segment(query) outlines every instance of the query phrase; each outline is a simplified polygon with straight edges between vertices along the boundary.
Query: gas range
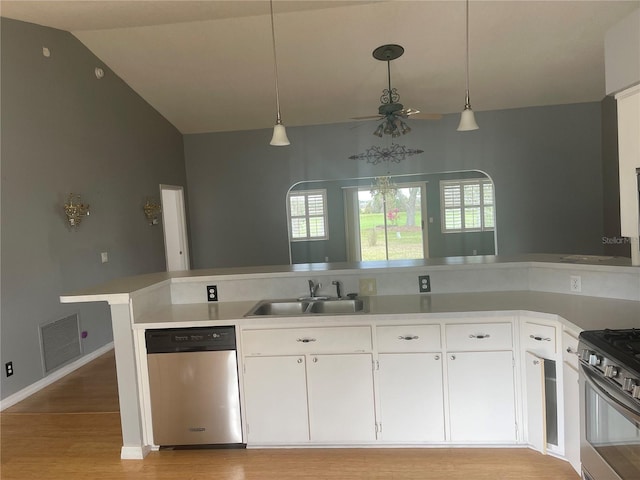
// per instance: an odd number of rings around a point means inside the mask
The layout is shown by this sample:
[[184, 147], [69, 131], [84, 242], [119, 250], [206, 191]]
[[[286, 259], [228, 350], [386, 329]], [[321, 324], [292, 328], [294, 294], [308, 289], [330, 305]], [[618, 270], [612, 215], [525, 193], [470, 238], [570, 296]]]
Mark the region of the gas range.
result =
[[631, 329], [615, 330], [605, 329], [582, 332], [579, 337], [579, 356], [582, 363], [601, 378], [606, 379], [610, 387], [617, 390], [637, 403], [640, 409], [640, 329]]

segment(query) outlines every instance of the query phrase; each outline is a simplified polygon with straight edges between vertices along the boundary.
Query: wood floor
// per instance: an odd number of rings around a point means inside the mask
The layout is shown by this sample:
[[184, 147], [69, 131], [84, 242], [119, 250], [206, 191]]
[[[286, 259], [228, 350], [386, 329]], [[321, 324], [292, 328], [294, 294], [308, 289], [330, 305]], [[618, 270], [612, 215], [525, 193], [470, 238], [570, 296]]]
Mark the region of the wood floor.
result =
[[525, 449], [283, 449], [245, 450], [183, 450], [152, 452], [143, 460], [120, 460], [121, 437], [117, 395], [113, 352], [106, 354], [52, 385], [1, 413], [0, 478], [4, 480], [32, 479], [43, 480], [152, 480], [205, 480], [357, 480], [578, 480], [578, 476], [566, 462]]

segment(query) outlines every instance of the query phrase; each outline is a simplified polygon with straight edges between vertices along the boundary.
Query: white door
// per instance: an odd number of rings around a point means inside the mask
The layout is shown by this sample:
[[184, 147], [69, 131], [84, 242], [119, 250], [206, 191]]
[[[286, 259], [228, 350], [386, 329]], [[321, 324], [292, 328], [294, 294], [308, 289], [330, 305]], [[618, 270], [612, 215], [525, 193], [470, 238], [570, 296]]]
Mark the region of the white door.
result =
[[342, 355], [309, 355], [307, 371], [308, 379], [309, 420], [311, 440], [317, 442], [338, 443], [372, 441], [376, 440], [372, 358], [371, 354], [344, 354]]
[[440, 353], [400, 353], [398, 354], [379, 354], [379, 363], [378, 382], [380, 406], [381, 439], [385, 441], [412, 442], [417, 441], [445, 441], [442, 362]]
[[189, 270], [190, 266], [184, 195], [183, 187], [168, 185], [160, 185], [160, 189], [162, 208], [163, 227], [165, 244], [166, 266], [167, 271], [176, 271]]
[[309, 442], [305, 364], [305, 356], [244, 357], [244, 383], [245, 415], [247, 423], [247, 438], [249, 443], [271, 443], [275, 444]]
[[546, 414], [544, 364], [544, 359], [528, 351], [525, 354], [526, 408], [527, 430], [527, 441], [532, 448], [546, 455], [547, 438], [546, 437]]
[[450, 352], [447, 358], [451, 440], [455, 442], [513, 442], [517, 441], [516, 428], [514, 377], [513, 356], [511, 351], [499, 351], [495, 352]]

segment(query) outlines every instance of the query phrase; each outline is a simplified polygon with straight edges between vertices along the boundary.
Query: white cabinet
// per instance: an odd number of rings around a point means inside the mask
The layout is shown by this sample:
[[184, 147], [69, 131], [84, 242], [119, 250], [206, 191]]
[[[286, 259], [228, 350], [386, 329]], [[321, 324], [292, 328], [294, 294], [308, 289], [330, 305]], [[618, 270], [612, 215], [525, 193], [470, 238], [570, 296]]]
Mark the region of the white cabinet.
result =
[[576, 472], [580, 473], [581, 469], [580, 452], [580, 428], [579, 405], [579, 398], [578, 371], [568, 363], [564, 363], [563, 366], [564, 377], [563, 381], [565, 408], [565, 427], [564, 431], [565, 439], [565, 457], [570, 463]]
[[373, 374], [373, 358], [371, 353], [358, 353], [371, 348], [371, 328], [366, 327], [341, 327], [247, 330], [243, 332], [244, 364], [244, 392], [248, 442], [256, 444], [292, 444], [310, 442], [338, 444], [375, 441], [376, 428]]
[[451, 440], [455, 442], [513, 442], [517, 441], [515, 402], [513, 351], [488, 352], [449, 352], [447, 360]]
[[308, 423], [305, 356], [244, 357], [244, 383], [245, 415], [247, 426], [248, 443], [294, 443], [309, 441], [309, 428]]
[[385, 353], [379, 355], [378, 389], [380, 406], [381, 440], [394, 442], [445, 441], [442, 360], [440, 353]]
[[511, 322], [480, 323], [450, 324], [445, 325], [447, 357], [447, 370], [450, 424], [450, 439], [455, 442], [510, 443], [517, 441], [515, 386], [513, 348], [513, 327]]
[[376, 331], [378, 358], [378, 371], [377, 380], [380, 415], [379, 421], [380, 431], [379, 437], [382, 441], [393, 442], [443, 442], [445, 438], [445, 429], [442, 359], [440, 325], [407, 325], [405, 326], [377, 326]]
[[581, 469], [580, 452], [580, 424], [578, 370], [578, 340], [577, 336], [565, 331], [562, 336], [563, 356], [563, 382], [564, 404], [564, 431], [565, 457], [572, 465], [576, 472], [580, 473]]
[[527, 396], [527, 407], [526, 411], [527, 429], [527, 437], [529, 445], [534, 449], [546, 455], [547, 447], [546, 412], [545, 399], [545, 388], [544, 359], [530, 352], [525, 352], [525, 380]]
[[559, 412], [558, 407], [562, 405], [562, 395], [558, 386], [562, 378], [562, 373], [558, 371], [559, 363], [557, 330], [555, 322], [531, 316], [527, 317], [523, 316], [521, 326], [521, 337], [522, 359], [524, 367], [524, 383], [525, 427], [527, 441], [532, 448], [546, 454], [548, 449], [562, 455], [563, 435], [560, 427], [564, 412]]
[[375, 411], [372, 366], [372, 356], [368, 354], [346, 354], [344, 355], [311, 355], [307, 368], [307, 378], [310, 438], [313, 442], [347, 443], [373, 441], [376, 439]]

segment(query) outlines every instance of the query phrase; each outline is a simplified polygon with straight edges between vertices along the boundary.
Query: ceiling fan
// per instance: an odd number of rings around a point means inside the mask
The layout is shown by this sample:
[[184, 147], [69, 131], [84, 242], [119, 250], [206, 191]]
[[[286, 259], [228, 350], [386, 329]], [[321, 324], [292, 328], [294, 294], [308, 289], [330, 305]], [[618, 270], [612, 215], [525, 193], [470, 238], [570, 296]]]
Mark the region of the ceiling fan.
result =
[[410, 108], [405, 108], [399, 101], [400, 97], [396, 89], [391, 87], [390, 62], [402, 56], [404, 52], [404, 47], [396, 44], [387, 44], [376, 48], [372, 54], [375, 59], [387, 62], [388, 78], [388, 88], [383, 90], [377, 115], [351, 118], [355, 120], [379, 119], [383, 120], [373, 133], [376, 136], [381, 137], [386, 134], [395, 138], [410, 132], [411, 128], [402, 120], [411, 117], [417, 119], [430, 119], [437, 120], [442, 118], [442, 114], [425, 114], [416, 109]]

